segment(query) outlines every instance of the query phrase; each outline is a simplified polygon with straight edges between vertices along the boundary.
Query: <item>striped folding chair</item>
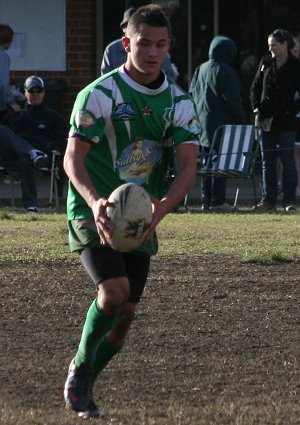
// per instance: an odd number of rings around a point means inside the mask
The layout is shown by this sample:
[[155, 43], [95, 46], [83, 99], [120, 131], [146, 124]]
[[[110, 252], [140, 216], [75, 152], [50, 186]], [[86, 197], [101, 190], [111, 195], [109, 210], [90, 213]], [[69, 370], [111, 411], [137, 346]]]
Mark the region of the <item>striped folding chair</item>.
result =
[[[216, 130], [210, 150], [208, 154], [204, 154], [199, 158], [198, 173], [202, 178], [211, 177], [223, 177], [235, 179], [250, 179], [252, 182], [254, 206], [257, 204], [255, 176], [255, 166], [259, 144], [257, 140], [258, 136], [255, 125], [222, 125]], [[233, 209], [237, 206], [240, 189], [240, 183], [236, 191]], [[187, 204], [187, 196], [185, 201]]]

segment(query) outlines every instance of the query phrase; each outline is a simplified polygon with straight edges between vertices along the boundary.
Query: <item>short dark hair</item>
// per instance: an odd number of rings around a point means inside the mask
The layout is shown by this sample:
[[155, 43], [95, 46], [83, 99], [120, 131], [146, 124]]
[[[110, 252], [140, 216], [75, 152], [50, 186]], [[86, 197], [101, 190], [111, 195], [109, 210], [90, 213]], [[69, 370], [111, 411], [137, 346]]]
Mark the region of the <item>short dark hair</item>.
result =
[[0, 44], [4, 44], [11, 43], [13, 38], [14, 33], [12, 29], [9, 25], [1, 24], [0, 25]]
[[288, 31], [284, 29], [277, 29], [275, 30], [268, 36], [274, 38], [278, 43], [282, 44], [285, 42], [289, 43], [288, 44], [288, 50], [289, 50], [294, 47], [295, 44], [292, 36], [289, 31]]
[[127, 34], [138, 31], [141, 24], [146, 24], [153, 27], [166, 27], [168, 31], [170, 39], [172, 39], [172, 31], [169, 19], [168, 18], [162, 8], [162, 7], [156, 4], [148, 4], [138, 8], [134, 14], [130, 17], [127, 28]]

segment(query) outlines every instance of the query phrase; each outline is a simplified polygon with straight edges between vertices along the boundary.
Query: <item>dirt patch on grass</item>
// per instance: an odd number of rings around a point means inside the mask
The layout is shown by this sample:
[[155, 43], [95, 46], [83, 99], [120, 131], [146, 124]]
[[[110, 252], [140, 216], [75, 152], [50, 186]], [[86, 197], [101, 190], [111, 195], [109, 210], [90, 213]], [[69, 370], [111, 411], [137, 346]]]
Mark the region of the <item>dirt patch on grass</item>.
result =
[[[95, 387], [95, 397], [106, 412], [106, 418], [99, 423], [125, 425], [190, 425], [225, 424], [248, 425], [300, 424], [300, 371], [299, 262], [271, 264], [264, 263], [247, 264], [232, 258], [178, 257], [153, 260], [149, 280], [135, 321], [125, 347], [102, 374]], [[78, 261], [38, 265], [32, 264], [1, 263], [1, 385], [0, 389], [1, 425], [55, 424], [59, 425], [83, 423], [74, 413], [64, 410], [62, 391], [69, 363], [77, 348], [86, 311], [94, 295], [94, 288]]]

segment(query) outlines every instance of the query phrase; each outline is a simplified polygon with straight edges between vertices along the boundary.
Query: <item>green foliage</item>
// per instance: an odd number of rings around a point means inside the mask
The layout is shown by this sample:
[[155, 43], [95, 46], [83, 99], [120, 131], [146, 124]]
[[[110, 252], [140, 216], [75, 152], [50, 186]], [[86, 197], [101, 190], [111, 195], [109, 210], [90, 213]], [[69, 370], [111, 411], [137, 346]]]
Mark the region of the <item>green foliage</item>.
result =
[[14, 214], [5, 210], [2, 210], [0, 214], [0, 220], [13, 220], [14, 218]]
[[261, 255], [255, 256], [251, 257], [253, 258], [248, 258], [246, 261], [250, 263], [268, 262], [285, 263], [289, 263], [293, 261], [293, 259], [285, 254], [278, 250], [268, 249], [265, 253], [261, 253]]

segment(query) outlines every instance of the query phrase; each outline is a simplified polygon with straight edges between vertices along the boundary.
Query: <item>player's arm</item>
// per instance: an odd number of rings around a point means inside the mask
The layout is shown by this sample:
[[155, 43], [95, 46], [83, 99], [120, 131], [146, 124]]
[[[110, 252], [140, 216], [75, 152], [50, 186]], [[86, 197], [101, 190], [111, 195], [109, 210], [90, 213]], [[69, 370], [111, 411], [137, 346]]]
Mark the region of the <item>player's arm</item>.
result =
[[90, 143], [83, 141], [79, 138], [75, 137], [69, 137], [64, 159], [64, 168], [68, 177], [75, 188], [83, 198], [91, 209], [93, 213], [98, 232], [103, 243], [106, 243], [112, 229], [111, 221], [106, 217], [105, 210], [109, 204], [106, 198], [100, 198], [91, 180], [84, 164], [84, 159], [91, 147]]
[[176, 159], [178, 167], [178, 171], [174, 180], [167, 193], [159, 202], [155, 204], [153, 219], [151, 226], [151, 230], [154, 230], [158, 224], [166, 214], [173, 210], [176, 206], [185, 196], [195, 183], [196, 176], [197, 158], [199, 152], [199, 148], [198, 144], [188, 143], [183, 143], [176, 146]]

